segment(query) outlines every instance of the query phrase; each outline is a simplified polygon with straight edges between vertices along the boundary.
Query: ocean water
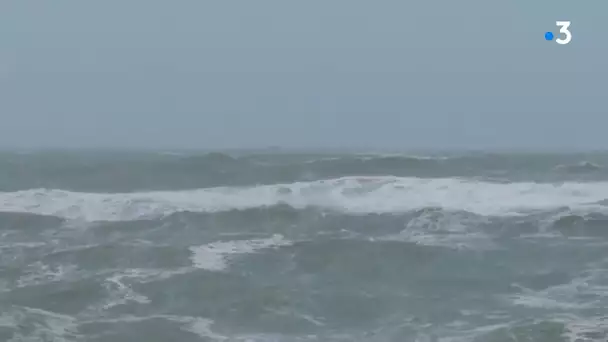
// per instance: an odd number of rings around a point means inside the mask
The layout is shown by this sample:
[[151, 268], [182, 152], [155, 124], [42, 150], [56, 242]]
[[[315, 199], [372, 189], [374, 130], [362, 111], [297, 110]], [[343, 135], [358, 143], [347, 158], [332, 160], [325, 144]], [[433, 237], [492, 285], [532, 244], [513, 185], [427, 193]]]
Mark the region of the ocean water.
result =
[[0, 153], [0, 341], [149, 341], [404, 341], [423, 342], [608, 341], [608, 153], [573, 154], [459, 153], [430, 155], [252, 152], [244, 153], [62, 152]]

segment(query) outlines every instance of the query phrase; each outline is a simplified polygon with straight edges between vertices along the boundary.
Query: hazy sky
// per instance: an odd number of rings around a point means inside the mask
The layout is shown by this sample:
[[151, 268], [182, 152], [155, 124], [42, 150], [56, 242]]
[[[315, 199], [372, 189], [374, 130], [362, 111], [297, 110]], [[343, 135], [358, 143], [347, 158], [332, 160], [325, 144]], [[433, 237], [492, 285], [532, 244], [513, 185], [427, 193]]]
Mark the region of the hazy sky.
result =
[[[0, 0], [0, 147], [112, 147], [205, 148], [282, 146], [292, 147], [497, 148], [547, 148], [560, 146], [578, 148], [608, 148], [608, 0], [465, 0], [457, 1], [287, 0], [267, 1], [155, 0], [51, 1], [29, 0]], [[570, 20], [573, 38], [569, 46], [544, 41], [544, 31], [554, 30], [556, 20]]]

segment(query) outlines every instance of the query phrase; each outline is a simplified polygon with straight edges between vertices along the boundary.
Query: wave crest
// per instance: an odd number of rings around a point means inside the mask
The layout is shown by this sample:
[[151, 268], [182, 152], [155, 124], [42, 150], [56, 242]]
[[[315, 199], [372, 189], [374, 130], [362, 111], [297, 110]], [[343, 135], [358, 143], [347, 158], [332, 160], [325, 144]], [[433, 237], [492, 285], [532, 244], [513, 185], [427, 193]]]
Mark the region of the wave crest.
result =
[[263, 185], [251, 187], [220, 187], [181, 191], [118, 193], [87, 193], [50, 189], [36, 189], [12, 192], [0, 192], [0, 212], [30, 213], [63, 217], [69, 219], [92, 221], [109, 221], [132, 220], [160, 217], [183, 211], [200, 212], [216, 212], [286, 205], [296, 209], [315, 208], [353, 214], [384, 213], [399, 213], [433, 207], [456, 211], [465, 211], [484, 216], [496, 216], [515, 215], [566, 207], [597, 210], [605, 209], [603, 202], [608, 196], [608, 182], [570, 183], [553, 184], [543, 183], [496, 183], [450, 178], [434, 179], [383, 176], [379, 177], [347, 177], [310, 182], [300, 182], [288, 184]]

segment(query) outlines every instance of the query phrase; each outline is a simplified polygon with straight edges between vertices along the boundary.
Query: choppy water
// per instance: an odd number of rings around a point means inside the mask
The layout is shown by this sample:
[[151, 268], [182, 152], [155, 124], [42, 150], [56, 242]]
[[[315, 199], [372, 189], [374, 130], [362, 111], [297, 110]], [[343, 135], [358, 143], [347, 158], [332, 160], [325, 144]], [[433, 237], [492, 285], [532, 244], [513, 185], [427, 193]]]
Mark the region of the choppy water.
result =
[[608, 154], [535, 155], [478, 153], [426, 156], [363, 154], [281, 154], [45, 152], [0, 154], [0, 341], [414, 341], [419, 342], [606, 341], [608, 336]]

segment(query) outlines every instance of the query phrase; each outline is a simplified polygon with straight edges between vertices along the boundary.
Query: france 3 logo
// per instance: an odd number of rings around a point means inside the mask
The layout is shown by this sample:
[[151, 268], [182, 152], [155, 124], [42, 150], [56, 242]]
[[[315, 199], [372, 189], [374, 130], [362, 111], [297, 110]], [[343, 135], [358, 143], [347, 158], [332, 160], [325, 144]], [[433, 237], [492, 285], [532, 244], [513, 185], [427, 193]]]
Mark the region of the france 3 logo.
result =
[[556, 21], [556, 25], [559, 29], [559, 33], [563, 37], [558, 37], [551, 31], [545, 32], [545, 38], [547, 41], [551, 41], [555, 39], [555, 42], [561, 45], [565, 45], [569, 43], [572, 39], [572, 34], [569, 28], [572, 22], [569, 21]]

